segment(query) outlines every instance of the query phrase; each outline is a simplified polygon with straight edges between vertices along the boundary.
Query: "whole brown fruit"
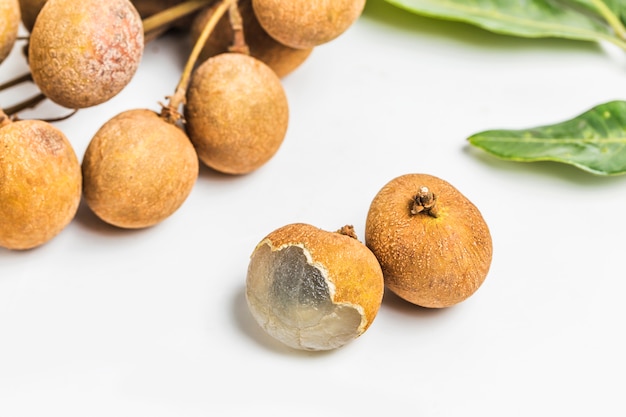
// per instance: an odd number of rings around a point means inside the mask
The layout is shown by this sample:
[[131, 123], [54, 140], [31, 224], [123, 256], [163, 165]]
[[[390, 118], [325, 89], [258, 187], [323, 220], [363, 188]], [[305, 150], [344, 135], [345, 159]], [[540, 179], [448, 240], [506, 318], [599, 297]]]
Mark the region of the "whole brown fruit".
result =
[[0, 64], [8, 56], [12, 49], [17, 38], [20, 21], [20, 12], [18, 0], [0, 0]]
[[26, 120], [11, 122], [6, 121], [0, 132], [0, 246], [11, 249], [30, 249], [44, 244], [60, 233], [73, 219], [77, 211], [81, 195], [81, 176], [80, 165], [72, 146], [62, 132], [48, 123], [36, 120]]
[[296, 48], [311, 48], [328, 42], [336, 38], [347, 30], [357, 19], [361, 14], [365, 5], [365, 0], [292, 0], [288, 1], [278, 0], [252, 0], [252, 6], [259, 22], [268, 34], [283, 44]]
[[87, 147], [82, 164], [84, 181], [83, 190], [85, 201], [93, 212], [101, 219], [109, 224], [123, 228], [141, 228], [155, 225], [171, 215], [181, 206], [191, 192], [198, 175], [198, 160], [194, 149], [185, 133], [178, 127], [165, 121], [155, 112], [144, 109], [136, 109], [123, 112], [106, 122], [96, 133]]
[[381, 263], [387, 287], [401, 298], [423, 307], [439, 308], [451, 306], [468, 298], [480, 287], [487, 275], [492, 259], [492, 240], [488, 227], [477, 207], [448, 182], [428, 174], [407, 174], [391, 180], [375, 196], [368, 211], [365, 233], [365, 242]]
[[44, 95], [61, 106], [77, 109], [93, 106], [107, 101], [120, 92], [130, 81], [136, 72], [142, 56], [144, 43], [142, 21], [136, 10], [129, 0], [110, 0], [106, 1], [94, 0], [48, 0], [40, 11], [30, 36], [28, 58], [33, 79]]
[[188, 133], [203, 163], [218, 171], [229, 174], [245, 174], [257, 169], [273, 157], [282, 143], [287, 130], [289, 114], [286, 95], [279, 78], [273, 70], [257, 59], [241, 53], [224, 53], [208, 59], [195, 70], [190, 81], [184, 113]]
[[[309, 57], [313, 48], [298, 49], [287, 46], [275, 40], [261, 27], [252, 9], [251, 0], [240, 0], [238, 5], [242, 20], [244, 37], [249, 50], [250, 55], [262, 61], [275, 71], [280, 78], [284, 77], [296, 69]], [[221, 18], [202, 49], [199, 60], [203, 61], [211, 57], [228, 51], [233, 43], [234, 35], [229, 16], [225, 15]], [[191, 28], [192, 41], [196, 41], [218, 4], [203, 10], [196, 17]]]

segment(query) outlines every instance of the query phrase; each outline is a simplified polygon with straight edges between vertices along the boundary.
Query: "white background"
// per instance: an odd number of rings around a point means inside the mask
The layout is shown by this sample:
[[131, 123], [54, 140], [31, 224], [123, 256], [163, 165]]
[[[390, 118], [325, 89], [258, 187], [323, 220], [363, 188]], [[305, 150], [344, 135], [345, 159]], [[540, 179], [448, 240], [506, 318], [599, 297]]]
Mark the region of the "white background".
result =
[[[59, 236], [35, 250], [19, 252], [0, 249], [0, 416], [149, 416], [266, 415], [289, 416], [330, 415], [493, 416], [623, 416], [626, 412], [625, 272], [626, 177], [598, 177], [563, 164], [505, 162], [470, 147], [465, 138], [485, 129], [530, 127], [569, 119], [599, 103], [626, 98], [626, 52], [597, 44], [553, 39], [535, 40], [496, 35], [468, 25], [418, 17], [377, 0], [370, 0], [362, 17], [341, 37], [317, 48], [303, 65], [283, 80], [290, 104], [290, 127], [281, 149], [269, 163], [247, 176], [225, 176], [203, 167], [193, 192], [177, 213], [153, 228], [129, 232], [104, 225], [82, 204], [75, 219]], [[477, 205], [491, 229], [494, 247], [493, 265], [484, 284], [469, 300], [446, 310], [416, 308], [387, 292], [374, 325], [362, 336], [339, 350], [323, 353], [298, 352], [284, 347], [261, 331], [249, 313], [244, 296], [246, 267], [254, 246], [271, 230], [297, 220], [330, 230], [352, 223], [361, 239], [369, 203], [383, 185], [396, 176], [415, 171], [447, 179]], [[92, 135], [107, 120], [121, 111], [139, 107], [159, 110], [158, 103], [173, 92], [189, 48], [184, 37], [169, 36], [147, 45], [140, 69], [130, 85], [110, 102], [78, 113], [57, 126], [67, 134], [80, 160]], [[9, 60], [0, 66], [0, 82], [26, 71], [19, 44]], [[0, 102], [7, 107], [36, 91], [27, 86], [0, 94]], [[47, 102], [22, 117], [62, 116], [66, 111]]]

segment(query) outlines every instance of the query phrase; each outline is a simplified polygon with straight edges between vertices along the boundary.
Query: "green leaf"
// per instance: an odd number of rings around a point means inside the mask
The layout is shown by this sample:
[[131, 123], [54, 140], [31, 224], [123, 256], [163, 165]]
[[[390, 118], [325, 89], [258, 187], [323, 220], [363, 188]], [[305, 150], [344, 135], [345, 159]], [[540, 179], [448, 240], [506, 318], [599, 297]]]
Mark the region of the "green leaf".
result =
[[[554, 0], [386, 0], [387, 2], [414, 13], [437, 18], [461, 21], [469, 23], [497, 33], [526, 37], [558, 37], [578, 40], [595, 41], [605, 40], [617, 44], [626, 50], [626, 44], [614, 35], [613, 31], [609, 25], [597, 16], [593, 16], [587, 11], [596, 9], [590, 0], [575, 0], [579, 7], [572, 7], [572, 2]], [[619, 0], [608, 0], [620, 4]], [[581, 5], [589, 10], [581, 10]]]
[[614, 175], [626, 173], [626, 101], [613, 101], [595, 107], [570, 120], [551, 125], [519, 130], [489, 130], [472, 135], [468, 139], [472, 145], [498, 157], [508, 160], [528, 162], [537, 161], [554, 161], [570, 164], [589, 172], [600, 175]]

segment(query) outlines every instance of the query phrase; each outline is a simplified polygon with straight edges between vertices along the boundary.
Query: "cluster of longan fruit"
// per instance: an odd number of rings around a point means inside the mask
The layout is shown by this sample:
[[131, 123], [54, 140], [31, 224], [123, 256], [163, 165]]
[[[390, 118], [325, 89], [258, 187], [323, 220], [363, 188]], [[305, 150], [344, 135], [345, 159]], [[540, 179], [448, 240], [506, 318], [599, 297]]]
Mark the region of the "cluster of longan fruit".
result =
[[[81, 197], [100, 219], [119, 228], [140, 228], [152, 226], [167, 218], [183, 204], [197, 179], [200, 161], [218, 172], [235, 175], [248, 174], [263, 165], [275, 154], [285, 138], [290, 109], [280, 80], [307, 59], [313, 48], [337, 38], [360, 16], [366, 0], [178, 0], [0, 0], [0, 62], [14, 48], [20, 20], [30, 33], [25, 51], [31, 78], [45, 98], [72, 110], [103, 104], [121, 91], [132, 79], [140, 63], [145, 44], [173, 26], [188, 29], [195, 44], [176, 90], [159, 112], [142, 108], [123, 111], [102, 125], [91, 140], [80, 163], [66, 135], [44, 120], [22, 120], [0, 112], [0, 247], [22, 250], [37, 247], [55, 237], [75, 216]], [[245, 296], [252, 315], [266, 332], [294, 349], [325, 350], [337, 348], [360, 336], [371, 324], [381, 304], [385, 287], [413, 304], [437, 309], [457, 304], [472, 295], [484, 281], [491, 263], [492, 245], [488, 227], [477, 208], [455, 188], [442, 179], [425, 174], [408, 174], [389, 181], [373, 199], [366, 219], [365, 244], [359, 241], [351, 225], [330, 233], [305, 223], [289, 224], [268, 234], [254, 249], [248, 267]]]
[[179, 84], [160, 112], [142, 108], [123, 111], [102, 125], [90, 141], [80, 162], [67, 137], [48, 120], [20, 120], [17, 115], [0, 112], [0, 246], [18, 250], [31, 249], [46, 243], [66, 227], [75, 216], [81, 199], [104, 222], [122, 228], [142, 228], [155, 225], [174, 213], [188, 197], [197, 178], [200, 162], [222, 173], [238, 175], [251, 173], [271, 159], [283, 142], [289, 119], [288, 102], [280, 79], [302, 64], [313, 48], [339, 36], [358, 18], [364, 6], [365, 0], [320, 1], [228, 0], [0, 0], [0, 61], [4, 60], [15, 46], [20, 23], [29, 32], [24, 53], [30, 72], [30, 79], [39, 89], [42, 97], [66, 108], [76, 110], [96, 106], [111, 99], [126, 87], [138, 69], [146, 43], [173, 27], [188, 31], [195, 44]]

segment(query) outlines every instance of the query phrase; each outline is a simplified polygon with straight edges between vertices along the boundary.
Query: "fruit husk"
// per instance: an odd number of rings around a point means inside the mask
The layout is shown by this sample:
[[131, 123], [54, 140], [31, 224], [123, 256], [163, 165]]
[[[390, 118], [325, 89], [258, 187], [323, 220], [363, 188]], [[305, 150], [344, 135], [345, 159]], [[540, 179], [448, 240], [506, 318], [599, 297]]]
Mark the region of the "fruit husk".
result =
[[384, 290], [384, 285], [382, 271], [377, 259], [365, 245], [352, 236], [336, 232], [330, 232], [305, 223], [296, 223], [287, 225], [275, 230], [262, 240], [257, 246], [268, 245], [275, 251], [290, 245], [300, 246], [306, 249], [311, 256], [310, 264], [316, 266], [325, 271], [327, 279], [334, 284], [335, 292], [332, 299], [335, 304], [341, 303], [358, 305], [363, 308], [364, 318], [362, 323], [361, 334], [369, 327], [377, 314], [381, 304]]
[[[390, 181], [377, 193], [370, 206], [367, 216], [365, 234], [365, 243], [377, 257], [383, 270], [386, 286], [400, 297], [416, 305], [433, 308], [449, 307], [467, 299], [481, 286], [486, 277], [490, 267], [493, 249], [489, 228], [477, 207], [454, 187], [444, 180], [427, 174], [406, 174]], [[414, 198], [422, 186], [436, 195], [436, 211], [423, 210], [417, 213], [413, 210]]]

